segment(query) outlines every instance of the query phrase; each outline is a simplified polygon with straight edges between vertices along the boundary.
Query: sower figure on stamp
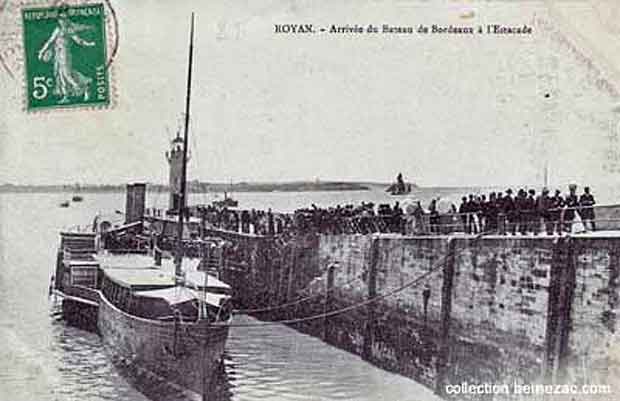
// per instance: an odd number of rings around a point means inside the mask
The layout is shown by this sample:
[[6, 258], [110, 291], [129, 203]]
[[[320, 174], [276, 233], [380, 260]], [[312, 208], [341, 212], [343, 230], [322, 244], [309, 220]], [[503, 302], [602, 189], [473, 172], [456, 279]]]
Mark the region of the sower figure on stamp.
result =
[[50, 37], [41, 48], [38, 53], [38, 59], [48, 63], [53, 57], [54, 75], [55, 81], [54, 94], [58, 96], [62, 96], [60, 103], [65, 103], [69, 101], [68, 96], [82, 96], [86, 102], [90, 97], [89, 90], [92, 80], [73, 68], [71, 49], [72, 41], [81, 46], [94, 46], [95, 42], [84, 40], [77, 35], [79, 32], [93, 29], [93, 27], [86, 25], [74, 23], [69, 20], [65, 12], [60, 12], [58, 20], [58, 25], [53, 31]]

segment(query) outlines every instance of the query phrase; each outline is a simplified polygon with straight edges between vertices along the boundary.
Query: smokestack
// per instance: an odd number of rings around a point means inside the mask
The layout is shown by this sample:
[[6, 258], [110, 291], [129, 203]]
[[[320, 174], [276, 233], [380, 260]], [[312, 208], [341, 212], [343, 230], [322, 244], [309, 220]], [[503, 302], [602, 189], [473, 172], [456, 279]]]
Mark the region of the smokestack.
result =
[[154, 248], [154, 260], [155, 266], [161, 266], [162, 264], [162, 253], [158, 246], [156, 245]]
[[125, 222], [127, 224], [142, 220], [145, 212], [145, 206], [146, 184], [142, 183], [136, 183], [132, 184], [127, 184], [126, 195]]

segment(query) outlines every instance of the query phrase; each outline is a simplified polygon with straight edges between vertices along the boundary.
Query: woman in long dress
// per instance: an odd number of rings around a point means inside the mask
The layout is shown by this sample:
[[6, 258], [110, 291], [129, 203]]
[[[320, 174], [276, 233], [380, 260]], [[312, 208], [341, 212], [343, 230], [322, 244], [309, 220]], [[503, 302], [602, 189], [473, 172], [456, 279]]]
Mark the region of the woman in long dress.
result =
[[85, 46], [90, 47], [95, 45], [95, 42], [82, 39], [77, 34], [81, 31], [93, 29], [93, 27], [87, 25], [72, 23], [65, 15], [61, 14], [58, 20], [58, 25], [54, 30], [49, 38], [39, 51], [38, 56], [39, 60], [47, 62], [53, 59], [53, 69], [55, 81], [55, 86], [53, 92], [56, 96], [61, 96], [60, 104], [68, 102], [68, 97], [82, 96], [86, 102], [90, 97], [89, 90], [92, 80], [73, 68], [71, 53], [71, 41], [80, 46]]

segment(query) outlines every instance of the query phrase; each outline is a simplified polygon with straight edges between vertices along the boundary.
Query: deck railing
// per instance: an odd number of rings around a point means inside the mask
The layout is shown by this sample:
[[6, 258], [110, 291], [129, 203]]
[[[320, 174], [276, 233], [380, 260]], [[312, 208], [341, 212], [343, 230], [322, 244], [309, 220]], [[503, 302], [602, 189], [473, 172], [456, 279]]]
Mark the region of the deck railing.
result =
[[68, 286], [62, 289], [65, 295], [66, 295], [84, 299], [94, 302], [98, 303], [100, 299], [99, 291], [95, 289], [79, 285], [71, 285], [73, 286]]
[[[423, 213], [416, 216], [410, 215], [362, 215], [353, 217], [325, 214], [301, 214], [294, 218], [295, 223], [286, 227], [284, 231], [274, 233], [275, 236], [288, 233], [303, 233], [314, 232], [320, 234], [350, 234], [395, 233], [410, 235], [426, 235], [458, 233], [456, 232], [475, 234], [483, 232], [501, 234], [514, 233], [561, 233], [569, 231], [581, 223], [585, 230], [620, 230], [620, 205], [606, 205], [590, 207], [577, 207], [543, 210], [517, 210], [506, 213], [500, 211], [467, 213]], [[222, 228], [225, 232], [253, 235], [243, 232], [239, 224], [236, 231], [231, 231], [229, 227]], [[264, 232], [263, 228], [255, 228], [251, 223], [249, 232]], [[568, 218], [571, 211], [580, 216], [579, 220], [573, 220]], [[596, 218], [583, 218], [591, 211]], [[217, 225], [211, 224], [212, 228], [217, 229]]]

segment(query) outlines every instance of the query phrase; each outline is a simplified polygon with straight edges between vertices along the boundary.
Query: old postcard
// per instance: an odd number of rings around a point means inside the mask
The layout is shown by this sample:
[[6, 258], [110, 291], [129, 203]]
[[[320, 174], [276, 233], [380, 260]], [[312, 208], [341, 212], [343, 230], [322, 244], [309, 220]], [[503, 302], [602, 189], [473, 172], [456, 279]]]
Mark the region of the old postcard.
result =
[[179, 0], [0, 0], [0, 344], [0, 399], [13, 401], [334, 400], [608, 401], [620, 399], [620, 2], [615, 0], [265, 0]]

